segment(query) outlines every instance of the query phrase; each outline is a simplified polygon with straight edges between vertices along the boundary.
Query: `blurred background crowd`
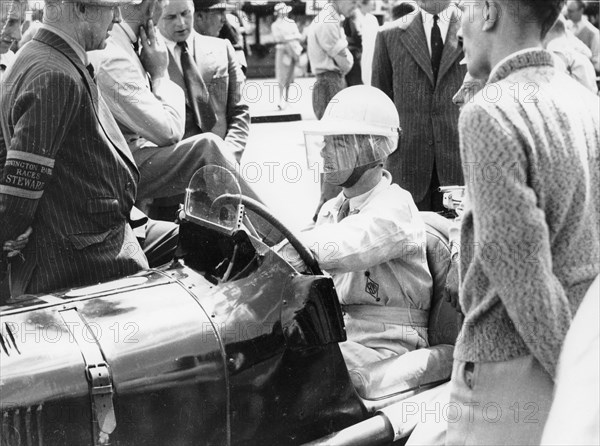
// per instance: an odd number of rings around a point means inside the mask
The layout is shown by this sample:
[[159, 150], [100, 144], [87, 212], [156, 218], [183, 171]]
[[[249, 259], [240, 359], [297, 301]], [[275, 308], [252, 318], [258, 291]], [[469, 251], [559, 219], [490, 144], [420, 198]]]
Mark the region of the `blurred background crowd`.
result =
[[[282, 2], [272, 1], [231, 1], [226, 16], [226, 22], [220, 32], [220, 37], [227, 38], [231, 41], [239, 56], [248, 78], [275, 78], [276, 56], [279, 35], [276, 24], [274, 31], [273, 25], [284, 11], [275, 7]], [[369, 66], [372, 55], [372, 47], [375, 43], [373, 29], [410, 13], [415, 10], [416, 2], [412, 0], [363, 0], [358, 3], [358, 7], [343, 25], [349, 42], [351, 52], [361, 61], [361, 66]], [[589, 56], [594, 64], [596, 70], [596, 74], [600, 74], [600, 66], [598, 60], [598, 35], [600, 0], [589, 0], [578, 2], [572, 2], [564, 10], [567, 32], [578, 36], [590, 50]], [[294, 77], [308, 76], [312, 74], [306, 51], [306, 30], [316, 15], [322, 8], [326, 2], [322, 0], [295, 0], [285, 2], [286, 21], [294, 22], [298, 30], [299, 55], [295, 68]], [[22, 29], [22, 38], [13, 44], [12, 51], [16, 50], [31, 39], [42, 17], [44, 0], [28, 0], [28, 6]], [[362, 82], [368, 84], [370, 80], [370, 69], [362, 67]], [[596, 30], [595, 34], [588, 29], [584, 30], [584, 26], [593, 26]]]

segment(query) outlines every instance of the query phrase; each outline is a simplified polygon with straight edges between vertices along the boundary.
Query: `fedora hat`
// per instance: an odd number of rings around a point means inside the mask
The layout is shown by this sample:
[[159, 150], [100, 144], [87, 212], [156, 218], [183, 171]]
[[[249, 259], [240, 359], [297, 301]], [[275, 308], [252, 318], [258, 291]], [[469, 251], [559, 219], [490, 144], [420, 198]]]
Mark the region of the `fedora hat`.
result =
[[275, 13], [287, 14], [288, 13], [292, 10], [292, 7], [283, 2], [280, 2], [276, 4], [274, 8]]

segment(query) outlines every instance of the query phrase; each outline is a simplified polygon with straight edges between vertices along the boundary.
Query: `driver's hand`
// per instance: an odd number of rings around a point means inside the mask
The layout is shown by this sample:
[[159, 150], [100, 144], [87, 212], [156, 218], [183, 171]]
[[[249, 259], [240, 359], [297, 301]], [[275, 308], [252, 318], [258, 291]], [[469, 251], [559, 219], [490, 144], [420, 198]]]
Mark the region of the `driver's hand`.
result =
[[297, 252], [290, 243], [286, 239], [273, 247], [276, 253], [278, 254], [293, 267], [299, 272], [303, 272], [307, 270], [307, 268], [305, 264], [302, 260]]

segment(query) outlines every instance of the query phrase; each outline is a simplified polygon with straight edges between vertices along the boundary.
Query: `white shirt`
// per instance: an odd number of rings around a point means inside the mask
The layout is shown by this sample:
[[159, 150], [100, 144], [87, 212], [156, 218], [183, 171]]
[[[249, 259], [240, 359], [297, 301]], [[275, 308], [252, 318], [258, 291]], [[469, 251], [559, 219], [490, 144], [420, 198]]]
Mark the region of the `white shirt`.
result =
[[[181, 72], [183, 72], [181, 64], [181, 49], [177, 42], [171, 40], [166, 37], [161, 33], [161, 34], [166, 45], [173, 57], [177, 66]], [[195, 61], [195, 48], [193, 36], [193, 32], [191, 32], [186, 41], [188, 47], [188, 51]]]
[[327, 3], [308, 28], [307, 37], [307, 52], [313, 73], [318, 74], [331, 71], [335, 72], [339, 72], [343, 75], [347, 74], [353, 66], [353, 57], [348, 48], [348, 42], [341, 26], [342, 18], [332, 5], [331, 3]]
[[363, 83], [366, 85], [371, 85], [372, 67], [376, 37], [379, 30], [379, 24], [376, 17], [372, 14], [368, 13], [364, 15], [362, 22], [362, 43], [363, 49], [361, 59], [361, 71]]
[[5, 69], [4, 70], [0, 69], [0, 82], [2, 81], [3, 77], [13, 63], [16, 57], [15, 53], [9, 50], [5, 53], [0, 55], [0, 65], [4, 65]]
[[[445, 43], [450, 23], [450, 20], [452, 16], [453, 9], [450, 5], [449, 7], [442, 11], [438, 15], [438, 27], [440, 28], [442, 40]], [[421, 9], [424, 30], [430, 55], [432, 54], [431, 41], [431, 34], [434, 22], [434, 16], [431, 14]]]

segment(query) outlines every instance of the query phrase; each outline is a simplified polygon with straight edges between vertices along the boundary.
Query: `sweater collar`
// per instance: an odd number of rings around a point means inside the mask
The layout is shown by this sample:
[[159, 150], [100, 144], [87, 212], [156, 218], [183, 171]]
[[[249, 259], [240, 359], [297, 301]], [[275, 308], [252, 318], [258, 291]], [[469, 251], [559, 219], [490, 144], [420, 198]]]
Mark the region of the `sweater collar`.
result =
[[554, 66], [554, 60], [551, 53], [539, 48], [528, 48], [523, 50], [513, 53], [500, 61], [491, 71], [488, 83], [492, 83], [497, 82], [505, 78], [512, 73], [521, 69], [534, 66]]

